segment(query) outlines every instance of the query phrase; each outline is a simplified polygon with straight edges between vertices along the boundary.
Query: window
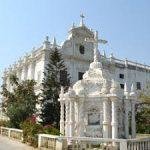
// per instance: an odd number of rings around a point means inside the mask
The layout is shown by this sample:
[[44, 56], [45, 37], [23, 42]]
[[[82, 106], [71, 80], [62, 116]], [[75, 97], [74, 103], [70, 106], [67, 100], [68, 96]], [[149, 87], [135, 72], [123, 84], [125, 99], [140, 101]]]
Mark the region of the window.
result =
[[61, 85], [64, 85], [67, 81], [67, 71], [63, 70], [61, 70], [60, 73], [60, 81]]
[[80, 53], [83, 54], [84, 54], [85, 49], [83, 45], [80, 45], [79, 48]]
[[137, 90], [141, 90], [141, 83], [139, 82], [135, 83], [137, 84]]
[[85, 73], [81, 72], [78, 72], [78, 79], [81, 80], [83, 79], [83, 74]]
[[124, 79], [124, 74], [119, 74], [119, 78], [122, 79]]
[[100, 114], [95, 112], [91, 112], [93, 113], [89, 113], [88, 116], [88, 125], [100, 125]]
[[124, 84], [120, 84], [120, 88], [123, 89], [124, 89]]

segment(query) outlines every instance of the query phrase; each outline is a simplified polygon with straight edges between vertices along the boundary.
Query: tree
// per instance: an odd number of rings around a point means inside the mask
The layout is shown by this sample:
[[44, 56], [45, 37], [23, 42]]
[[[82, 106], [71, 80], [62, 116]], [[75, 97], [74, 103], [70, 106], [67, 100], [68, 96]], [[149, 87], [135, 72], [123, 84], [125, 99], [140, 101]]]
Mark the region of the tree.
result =
[[64, 87], [67, 89], [69, 87], [70, 83], [70, 81], [69, 74], [67, 74], [67, 70], [64, 64], [64, 62], [62, 58], [62, 56], [56, 47], [50, 54], [49, 56], [49, 60], [44, 73], [44, 78], [42, 83], [43, 87], [42, 91], [41, 110], [41, 117], [43, 125], [49, 124], [53, 125], [57, 128], [59, 128], [60, 114], [60, 105], [58, 101], [60, 89], [62, 85]]
[[19, 82], [17, 77], [15, 75], [11, 75], [10, 78], [10, 82], [13, 87], [13, 91], [11, 92], [7, 90], [7, 86], [6, 84], [2, 85], [2, 94], [4, 98], [3, 107], [6, 114], [9, 117], [10, 121], [10, 125], [11, 127], [20, 128], [20, 123], [27, 119], [27, 118], [32, 116], [36, 111], [36, 107], [37, 101], [39, 96], [35, 94], [34, 89], [35, 84], [36, 84], [34, 80], [27, 80]]
[[140, 95], [141, 102], [136, 105], [136, 124], [137, 132], [139, 133], [143, 133], [150, 134], [150, 96], [146, 91], [144, 92]]

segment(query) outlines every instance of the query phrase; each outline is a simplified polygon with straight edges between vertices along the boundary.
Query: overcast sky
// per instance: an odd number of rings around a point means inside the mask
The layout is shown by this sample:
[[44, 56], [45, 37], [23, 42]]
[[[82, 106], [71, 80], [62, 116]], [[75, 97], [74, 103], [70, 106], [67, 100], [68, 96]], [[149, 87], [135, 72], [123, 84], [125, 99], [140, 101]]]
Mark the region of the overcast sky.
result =
[[95, 30], [99, 31], [100, 38], [108, 40], [109, 44], [104, 47], [103, 48], [108, 56], [112, 51], [116, 57], [121, 58], [127, 58], [131, 60], [136, 61], [150, 65], [150, 0], [0, 0], [0, 75], [1, 77], [4, 68], [7, 67], [14, 62], [21, 56], [30, 51], [34, 47], [38, 47], [43, 41], [46, 35], [49, 35], [50, 39], [51, 39], [55, 36], [59, 44], [66, 39], [68, 31], [72, 25], [73, 21], [78, 26], [80, 19], [80, 14], [84, 12], [85, 18], [85, 24], [89, 27]]

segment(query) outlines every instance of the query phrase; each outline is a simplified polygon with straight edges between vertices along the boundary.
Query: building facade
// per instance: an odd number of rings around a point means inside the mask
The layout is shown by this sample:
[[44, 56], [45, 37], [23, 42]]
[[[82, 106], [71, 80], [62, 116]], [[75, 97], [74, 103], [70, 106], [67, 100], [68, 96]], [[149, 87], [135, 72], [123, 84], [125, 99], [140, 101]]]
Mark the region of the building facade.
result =
[[[94, 52], [94, 61], [90, 65], [89, 69], [83, 74], [83, 79], [76, 82], [73, 86], [69, 88], [68, 92], [64, 93], [63, 87], [62, 87], [59, 99], [61, 108], [60, 117], [60, 133], [68, 137], [88, 137], [110, 138], [114, 139], [119, 138], [124, 138], [129, 139], [129, 127], [131, 127], [132, 139], [136, 137], [135, 111], [135, 105], [137, 101], [137, 94], [135, 86], [135, 83], [133, 83], [129, 90], [125, 82], [124, 92], [122, 94], [122, 90], [120, 87], [120, 83], [112, 77], [113, 75], [107, 70], [109, 69], [104, 68], [98, 56], [98, 51], [95, 47]], [[129, 111], [131, 114], [131, 123], [130, 125], [129, 118]]]
[[[44, 75], [43, 73], [48, 62], [48, 57], [50, 52], [56, 47], [62, 54], [66, 66], [71, 78], [71, 83], [73, 84], [77, 81], [81, 79], [83, 75], [88, 69], [90, 64], [93, 60], [93, 51], [94, 45], [93, 41], [87, 39], [94, 39], [95, 31], [94, 31], [86, 26], [83, 21], [83, 18], [82, 18], [79, 26], [72, 25], [72, 26], [68, 33], [68, 38], [60, 45], [56, 44], [56, 39], [54, 38], [53, 42], [50, 42], [48, 36], [46, 38], [40, 48], [34, 49], [30, 53], [23, 57], [19, 59], [19, 60], [4, 71], [3, 80], [7, 85], [7, 88], [11, 91], [13, 87], [11, 85], [9, 81], [9, 74], [16, 74], [19, 79], [20, 80], [33, 79], [37, 82], [36, 89], [35, 89], [38, 94], [41, 90], [41, 85]], [[123, 91], [126, 82], [128, 89], [134, 81], [137, 91], [140, 91], [145, 88], [150, 81], [150, 66], [145, 65], [134, 62], [127, 60], [121, 60], [116, 58], [112, 55], [107, 58], [105, 54], [101, 55], [101, 62], [104, 68], [108, 70], [112, 75], [111, 77], [119, 82], [121, 91]], [[98, 41], [104, 41], [100, 40]]]

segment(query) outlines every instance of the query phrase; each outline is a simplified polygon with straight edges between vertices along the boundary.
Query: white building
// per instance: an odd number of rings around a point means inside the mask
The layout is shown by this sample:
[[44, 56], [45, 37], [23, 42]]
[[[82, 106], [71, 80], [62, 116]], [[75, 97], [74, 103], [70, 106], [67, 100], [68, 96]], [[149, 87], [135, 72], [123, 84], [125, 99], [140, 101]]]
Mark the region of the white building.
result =
[[[33, 79], [38, 83], [36, 87], [36, 92], [40, 92], [41, 87], [41, 83], [44, 76], [43, 71], [44, 73], [50, 51], [57, 47], [62, 54], [69, 74], [70, 74], [72, 83], [74, 83], [82, 78], [83, 73], [88, 70], [90, 64], [93, 60], [93, 42], [87, 39], [93, 39], [95, 32], [87, 27], [84, 23], [82, 18], [79, 26], [73, 25], [69, 31], [68, 39], [64, 40], [62, 45], [57, 45], [55, 38], [54, 38], [53, 42], [50, 42], [48, 36], [46, 38], [42, 45], [37, 49], [33, 49], [30, 53], [23, 57], [19, 59], [16, 63], [12, 65], [4, 71], [3, 80], [5, 84], [6, 82], [8, 90], [12, 90], [9, 80], [9, 74], [15, 73], [20, 80]], [[124, 90], [124, 83], [126, 82], [128, 88], [131, 87], [131, 83], [135, 82], [136, 86], [137, 90], [145, 89], [146, 85], [150, 80], [150, 66], [145, 65], [130, 61], [126, 60], [120, 60], [111, 55], [108, 59], [105, 55], [101, 55], [101, 60], [103, 67], [110, 71], [112, 77], [120, 83], [120, 88]], [[100, 42], [105, 43], [105, 40], [99, 40]]]
[[[135, 112], [135, 105], [137, 101], [137, 94], [134, 82], [129, 90], [125, 83], [124, 93], [122, 93], [119, 82], [113, 78], [113, 74], [107, 69], [103, 67], [98, 56], [98, 51], [97, 46], [95, 46], [94, 53], [94, 61], [90, 65], [89, 69], [85, 73], [82, 80], [77, 81], [73, 86], [73, 88], [69, 88], [68, 92], [64, 93], [63, 89], [62, 87], [59, 100], [61, 105], [60, 128], [60, 133], [68, 137], [88, 137], [110, 138], [114, 139], [119, 138], [129, 138], [129, 126], [131, 127], [132, 137], [134, 139], [136, 135]], [[129, 112], [131, 112], [131, 124], [130, 126], [129, 119]], [[99, 40], [97, 39], [95, 42]]]

